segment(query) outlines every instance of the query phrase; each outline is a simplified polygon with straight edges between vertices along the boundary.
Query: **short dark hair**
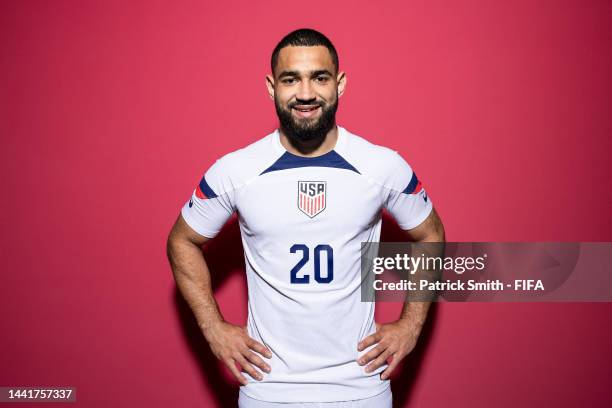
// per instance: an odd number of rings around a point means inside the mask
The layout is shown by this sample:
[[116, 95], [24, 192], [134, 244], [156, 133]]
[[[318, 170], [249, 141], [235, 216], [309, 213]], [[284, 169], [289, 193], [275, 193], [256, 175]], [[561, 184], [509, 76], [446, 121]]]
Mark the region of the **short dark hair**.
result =
[[331, 41], [323, 34], [315, 30], [307, 28], [302, 28], [293, 31], [286, 35], [276, 46], [272, 54], [271, 61], [271, 67], [273, 75], [278, 61], [278, 57], [281, 49], [290, 46], [325, 46], [329, 51], [337, 74], [339, 70], [339, 61], [337, 52]]

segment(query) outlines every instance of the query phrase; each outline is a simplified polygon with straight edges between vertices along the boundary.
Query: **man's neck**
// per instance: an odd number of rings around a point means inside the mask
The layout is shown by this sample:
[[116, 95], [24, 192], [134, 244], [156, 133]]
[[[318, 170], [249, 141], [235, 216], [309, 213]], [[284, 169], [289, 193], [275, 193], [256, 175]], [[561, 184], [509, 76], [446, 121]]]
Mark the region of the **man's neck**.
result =
[[283, 130], [279, 128], [279, 138], [282, 145], [288, 152], [298, 156], [309, 157], [316, 157], [328, 153], [335, 148], [338, 138], [338, 128], [336, 124], [325, 136], [324, 140], [300, 141], [296, 141], [291, 139], [284, 134]]

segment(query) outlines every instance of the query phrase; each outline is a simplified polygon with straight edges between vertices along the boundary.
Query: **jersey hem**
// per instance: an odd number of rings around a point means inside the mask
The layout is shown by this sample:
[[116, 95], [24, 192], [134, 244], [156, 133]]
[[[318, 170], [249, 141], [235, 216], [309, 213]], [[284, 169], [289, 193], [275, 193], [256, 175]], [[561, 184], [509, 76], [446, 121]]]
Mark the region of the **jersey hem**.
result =
[[267, 403], [318, 403], [316, 402], [325, 403], [334, 403], [352, 401], [358, 401], [375, 397], [385, 392], [390, 389], [391, 385], [389, 379], [384, 381], [388, 384], [383, 389], [371, 395], [361, 396], [363, 397], [349, 399], [331, 400], [306, 401], [300, 400], [286, 400], [280, 401], [276, 400], [272, 401], [268, 400], [264, 400], [256, 397], [252, 395], [248, 392], [244, 390], [245, 386], [240, 386], [239, 393], [242, 393], [248, 397], [255, 400]]

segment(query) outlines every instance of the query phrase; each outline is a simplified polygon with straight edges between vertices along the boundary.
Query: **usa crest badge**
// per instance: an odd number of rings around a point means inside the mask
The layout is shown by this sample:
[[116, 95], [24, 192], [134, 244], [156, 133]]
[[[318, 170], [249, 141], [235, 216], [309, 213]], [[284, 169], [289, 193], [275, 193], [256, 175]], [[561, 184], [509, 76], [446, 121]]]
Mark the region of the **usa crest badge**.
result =
[[326, 181], [298, 181], [298, 209], [311, 218], [312, 218], [321, 213], [326, 207]]

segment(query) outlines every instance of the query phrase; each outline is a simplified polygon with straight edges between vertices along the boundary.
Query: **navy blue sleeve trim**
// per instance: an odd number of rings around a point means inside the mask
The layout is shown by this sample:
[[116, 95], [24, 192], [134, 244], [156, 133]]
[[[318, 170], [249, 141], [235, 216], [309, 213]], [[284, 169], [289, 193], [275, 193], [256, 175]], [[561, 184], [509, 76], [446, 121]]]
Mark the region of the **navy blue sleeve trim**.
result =
[[402, 193], [406, 194], [410, 194], [414, 192], [419, 182], [415, 172], [413, 171], [412, 177], [408, 185], [402, 192]]
[[215, 198], [218, 196], [217, 195], [208, 184], [205, 179], [203, 176], [199, 184], [199, 186], [200, 190], [204, 193], [207, 198]]

